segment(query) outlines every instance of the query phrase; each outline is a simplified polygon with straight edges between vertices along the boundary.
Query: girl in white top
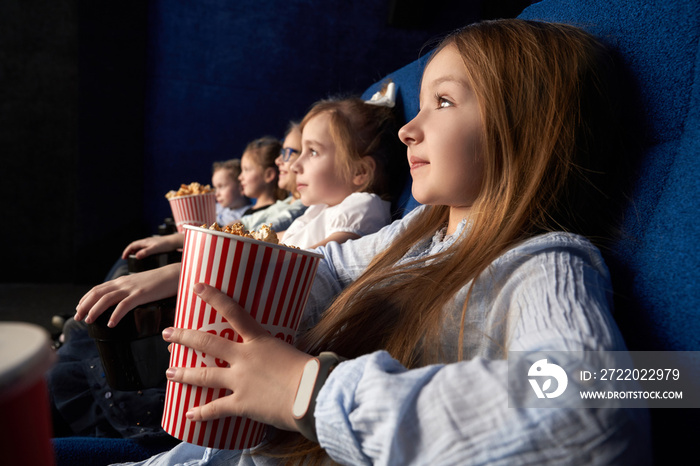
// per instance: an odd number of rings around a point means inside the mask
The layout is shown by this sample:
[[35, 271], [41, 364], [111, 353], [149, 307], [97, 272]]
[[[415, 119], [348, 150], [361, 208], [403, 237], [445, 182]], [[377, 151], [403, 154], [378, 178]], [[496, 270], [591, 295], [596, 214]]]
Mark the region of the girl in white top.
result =
[[303, 248], [314, 248], [325, 244], [332, 240], [341, 243], [348, 239], [354, 239], [376, 231], [390, 222], [390, 202], [383, 200], [374, 193], [351, 193], [338, 204], [331, 206], [324, 204], [311, 205], [302, 216], [298, 217], [282, 235], [282, 243]]
[[[206, 449], [185, 443], [151, 460], [147, 464], [316, 464], [330, 459], [343, 464], [650, 464], [648, 411], [615, 404], [600, 410], [575, 400], [585, 383], [574, 378], [580, 352], [625, 351], [625, 345], [613, 319], [611, 279], [599, 251], [581, 233], [598, 240], [615, 225], [609, 221], [618, 180], [611, 176], [625, 151], [619, 137], [618, 89], [610, 56], [594, 37], [574, 27], [512, 19], [473, 24], [449, 36], [431, 57], [421, 80], [420, 111], [401, 131], [413, 180], [413, 197], [425, 205], [375, 234], [341, 244], [331, 243], [319, 250], [324, 254], [304, 316], [303, 331], [294, 348], [268, 334], [235, 302], [212, 287], [197, 283], [194, 292], [224, 315], [243, 340], [235, 342], [193, 330], [166, 328], [164, 338], [230, 362], [227, 368], [169, 368], [167, 375], [173, 382], [231, 389], [233, 394], [191, 410], [186, 417], [196, 421], [234, 415], [245, 416], [278, 427], [263, 446], [251, 452]], [[515, 352], [567, 351], [555, 361], [570, 375], [571, 405], [535, 408], [512, 405], [509, 397], [510, 365]], [[76, 317], [92, 319], [111, 304], [121, 301], [111, 318], [116, 320], [133, 305], [176, 293], [178, 269], [166, 267], [115, 287], [92, 290], [80, 303]], [[348, 359], [318, 375], [325, 379], [309, 412], [299, 423], [291, 413], [302, 374], [314, 355], [331, 351]], [[512, 394], [517, 399], [532, 392], [527, 372], [518, 378], [525, 388]]]
[[324, 245], [331, 241], [340, 243], [377, 231], [391, 221], [391, 203], [381, 197], [386, 194], [386, 168], [390, 160], [397, 159], [400, 152], [400, 142], [395, 134], [396, 125], [393, 113], [390, 107], [369, 105], [357, 97], [338, 100], [324, 100], [316, 103], [301, 122], [302, 138], [302, 153], [291, 167], [296, 176], [297, 187], [304, 205], [309, 206], [306, 212], [292, 223], [288, 230], [279, 235], [283, 243], [303, 248], [313, 248]]

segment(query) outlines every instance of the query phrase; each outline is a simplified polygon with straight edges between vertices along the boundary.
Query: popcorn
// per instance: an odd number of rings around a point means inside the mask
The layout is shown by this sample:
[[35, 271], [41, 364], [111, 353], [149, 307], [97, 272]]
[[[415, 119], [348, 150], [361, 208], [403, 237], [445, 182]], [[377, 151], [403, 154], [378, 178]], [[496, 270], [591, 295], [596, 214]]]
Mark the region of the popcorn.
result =
[[263, 224], [258, 231], [251, 232], [252, 237], [258, 240], [275, 244], [279, 244], [278, 238], [275, 231], [271, 229], [270, 225]]
[[268, 225], [262, 225], [258, 231], [247, 231], [241, 222], [236, 222], [236, 223], [223, 227], [219, 226], [218, 223], [214, 223], [210, 226], [202, 225], [202, 228], [207, 228], [210, 230], [218, 231], [226, 233], [258, 240], [273, 244], [279, 244], [279, 241], [275, 231]]
[[209, 184], [205, 185], [201, 185], [201, 183], [193, 182], [188, 185], [181, 184], [180, 188], [176, 191], [172, 190], [168, 192], [165, 196], [167, 200], [177, 197], [185, 196], [190, 195], [195, 195], [204, 194], [214, 191]]

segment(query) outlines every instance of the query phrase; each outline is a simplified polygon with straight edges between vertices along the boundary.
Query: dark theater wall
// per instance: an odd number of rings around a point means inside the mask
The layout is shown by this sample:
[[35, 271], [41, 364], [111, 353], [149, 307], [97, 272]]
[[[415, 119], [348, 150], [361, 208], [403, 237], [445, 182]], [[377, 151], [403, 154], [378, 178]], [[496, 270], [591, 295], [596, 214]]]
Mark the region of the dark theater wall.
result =
[[[149, 69], [146, 114], [146, 146], [144, 204], [145, 222], [153, 229], [170, 210], [163, 193], [190, 181], [210, 182], [212, 161], [240, 156], [248, 141], [266, 134], [281, 137], [290, 119], [300, 119], [315, 100], [337, 94], [360, 93], [375, 81], [418, 57], [421, 49], [428, 40], [444, 32], [446, 26], [428, 20], [419, 28], [394, 27], [388, 24], [392, 12], [412, 6], [367, 0], [350, 2], [304, 1], [213, 1], [196, 3], [160, 1], [152, 4], [149, 17]], [[474, 6], [463, 7], [456, 16], [465, 24], [479, 15]]]
[[72, 278], [74, 205], [78, 138], [77, 127], [78, 116], [77, 1], [54, 2], [47, 0], [3, 0], [0, 4], [0, 177], [0, 211], [2, 222], [0, 233], [1, 254], [0, 281], [46, 281]]

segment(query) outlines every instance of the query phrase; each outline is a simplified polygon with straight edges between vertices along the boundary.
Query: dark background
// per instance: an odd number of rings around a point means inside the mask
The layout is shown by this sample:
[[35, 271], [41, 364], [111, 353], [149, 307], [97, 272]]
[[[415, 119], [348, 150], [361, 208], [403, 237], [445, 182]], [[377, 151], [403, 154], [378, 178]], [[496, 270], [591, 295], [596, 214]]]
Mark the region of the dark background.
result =
[[418, 58], [427, 44], [452, 29], [479, 19], [516, 16], [530, 1], [370, 0], [331, 2], [320, 0], [203, 0], [195, 2], [168, 0], [101, 2], [86, 0], [5, 0], [0, 3], [0, 145], [2, 174], [3, 265], [0, 269], [0, 283], [68, 283], [92, 285], [100, 282], [128, 242], [156, 233], [157, 227], [170, 212], [164, 193], [192, 180], [209, 184], [213, 162], [239, 156], [247, 141], [267, 134], [281, 137], [289, 119], [299, 119], [314, 101], [335, 94], [359, 93], [392, 71]]

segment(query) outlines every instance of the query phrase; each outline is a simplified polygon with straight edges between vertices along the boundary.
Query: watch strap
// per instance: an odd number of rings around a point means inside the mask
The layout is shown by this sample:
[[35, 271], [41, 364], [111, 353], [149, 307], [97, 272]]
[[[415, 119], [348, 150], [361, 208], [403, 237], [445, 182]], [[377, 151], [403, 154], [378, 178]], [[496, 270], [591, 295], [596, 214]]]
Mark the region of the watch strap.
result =
[[[308, 439], [318, 443], [316, 431], [314, 411], [315, 409], [317, 395], [331, 372], [338, 364], [344, 360], [335, 353], [331, 352], [323, 352], [311, 361], [317, 360], [319, 368], [315, 375], [312, 392], [305, 411], [301, 417], [294, 416], [296, 425], [302, 435]], [[304, 371], [300, 380], [295, 397], [295, 406], [297, 403], [297, 399], [300, 395], [300, 388], [306, 384], [313, 382], [307, 379], [313, 376]]]

